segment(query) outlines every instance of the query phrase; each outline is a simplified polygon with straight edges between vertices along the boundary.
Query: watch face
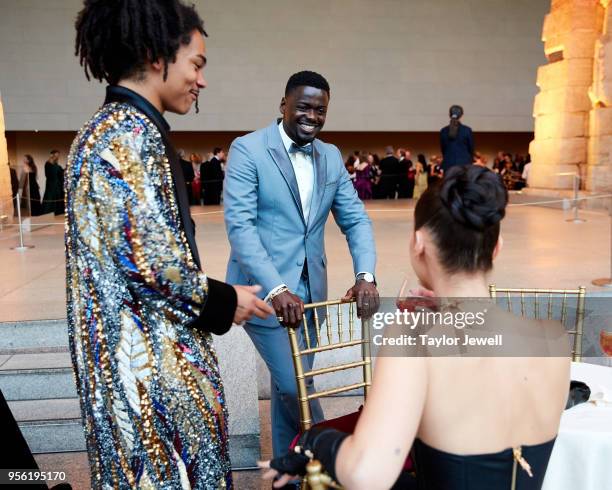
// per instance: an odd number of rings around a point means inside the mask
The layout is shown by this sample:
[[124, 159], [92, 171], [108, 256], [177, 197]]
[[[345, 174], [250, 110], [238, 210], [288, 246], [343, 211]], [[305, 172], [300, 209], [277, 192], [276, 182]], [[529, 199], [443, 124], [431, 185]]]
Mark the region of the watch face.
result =
[[368, 282], [372, 283], [374, 282], [374, 278], [373, 274], [369, 273], [363, 273], [365, 274], [361, 274], [360, 278]]

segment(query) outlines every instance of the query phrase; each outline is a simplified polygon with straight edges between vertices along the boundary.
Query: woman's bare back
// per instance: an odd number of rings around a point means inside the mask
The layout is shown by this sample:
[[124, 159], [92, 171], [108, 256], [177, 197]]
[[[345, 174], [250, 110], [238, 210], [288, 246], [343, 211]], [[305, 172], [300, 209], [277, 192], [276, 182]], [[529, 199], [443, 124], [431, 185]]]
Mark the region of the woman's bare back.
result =
[[[424, 410], [417, 436], [427, 444], [438, 449], [455, 454], [478, 454], [496, 452], [510, 447], [539, 444], [550, 440], [556, 436], [561, 415], [566, 403], [569, 385], [570, 357], [535, 356], [529, 357], [431, 357], [427, 363], [428, 386]], [[551, 324], [521, 319], [504, 312], [497, 315], [501, 320], [507, 322], [507, 328], [519, 328], [523, 329], [555, 327]]]

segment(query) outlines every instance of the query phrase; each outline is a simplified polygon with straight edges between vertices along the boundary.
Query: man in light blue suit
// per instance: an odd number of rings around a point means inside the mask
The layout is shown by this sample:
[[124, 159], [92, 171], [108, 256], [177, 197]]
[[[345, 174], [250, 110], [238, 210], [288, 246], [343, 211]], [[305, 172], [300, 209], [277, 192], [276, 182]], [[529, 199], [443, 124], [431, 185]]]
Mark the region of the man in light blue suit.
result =
[[[287, 333], [283, 327], [295, 328], [300, 326], [304, 303], [327, 300], [327, 261], [324, 245], [324, 230], [330, 211], [347, 240], [356, 275], [354, 284], [347, 292], [345, 298], [356, 297], [358, 314], [367, 317], [377, 308], [379, 299], [374, 278], [376, 255], [371, 223], [345, 169], [340, 152], [335, 146], [315, 139], [325, 123], [330, 91], [327, 81], [317, 73], [306, 71], [297, 73], [290, 78], [280, 105], [282, 119], [265, 128], [235, 139], [230, 148], [224, 186], [225, 221], [231, 247], [231, 253], [227, 271], [227, 282], [231, 284], [262, 284], [262, 296], [271, 301], [277, 316], [270, 316], [266, 320], [254, 319], [245, 325], [245, 329], [267, 365], [271, 375], [272, 442], [274, 457], [284, 454], [299, 429], [299, 414], [294, 373]], [[323, 417], [319, 402], [310, 404], [315, 422]], [[313, 360], [312, 356], [305, 363], [305, 368], [310, 370]]]

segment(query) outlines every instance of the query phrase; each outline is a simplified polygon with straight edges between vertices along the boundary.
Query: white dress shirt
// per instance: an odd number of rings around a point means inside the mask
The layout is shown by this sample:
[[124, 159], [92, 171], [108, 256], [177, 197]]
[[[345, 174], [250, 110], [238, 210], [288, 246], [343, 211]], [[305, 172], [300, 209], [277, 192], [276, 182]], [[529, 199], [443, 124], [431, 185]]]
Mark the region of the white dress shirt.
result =
[[286, 133], [283, 126], [282, 120], [278, 127], [283, 143], [288, 154], [293, 167], [297, 182], [300, 196], [303, 213], [306, 223], [308, 222], [312, 199], [314, 184], [314, 164], [311, 157], [302, 152], [297, 152], [289, 153], [290, 146], [295, 143]]

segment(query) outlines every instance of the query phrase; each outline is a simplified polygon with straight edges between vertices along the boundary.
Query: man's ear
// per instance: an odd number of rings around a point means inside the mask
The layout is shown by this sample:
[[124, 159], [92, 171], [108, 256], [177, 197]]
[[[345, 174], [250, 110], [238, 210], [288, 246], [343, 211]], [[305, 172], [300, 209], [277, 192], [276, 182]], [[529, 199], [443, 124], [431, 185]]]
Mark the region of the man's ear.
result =
[[157, 59], [157, 60], [150, 62], [150, 65], [154, 72], [163, 72], [165, 66], [164, 62], [162, 58]]
[[284, 116], [286, 105], [286, 98], [284, 97], [282, 97], [279, 108], [280, 113]]
[[503, 245], [504, 241], [502, 236], [500, 232], [498, 239], [498, 240], [494, 249], [493, 252], [492, 258], [495, 259], [496, 259], [497, 256], [503, 248]]

